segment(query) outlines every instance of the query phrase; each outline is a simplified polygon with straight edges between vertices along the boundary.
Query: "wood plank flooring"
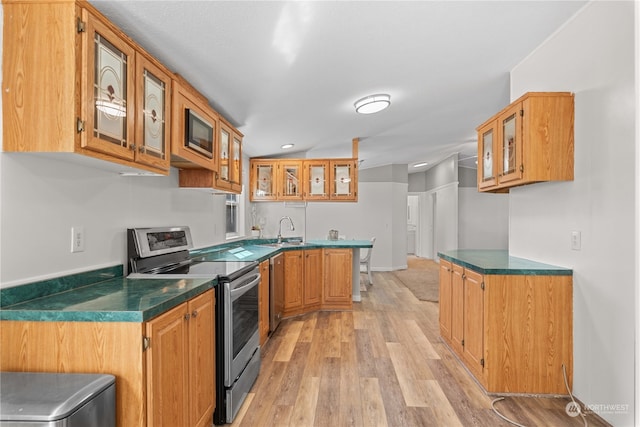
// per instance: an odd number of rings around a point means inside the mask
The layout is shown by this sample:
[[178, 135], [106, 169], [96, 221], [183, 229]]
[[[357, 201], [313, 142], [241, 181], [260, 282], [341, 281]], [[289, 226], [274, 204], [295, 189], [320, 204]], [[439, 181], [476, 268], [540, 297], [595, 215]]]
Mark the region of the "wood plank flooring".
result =
[[[511, 426], [492, 411], [491, 404], [496, 396], [487, 396], [439, 338], [438, 303], [420, 301], [390, 273], [374, 272], [374, 286], [367, 285], [362, 294], [362, 302], [354, 304], [353, 312], [319, 312], [284, 320], [263, 347], [261, 373], [232, 426], [412, 426]], [[570, 398], [508, 397], [494, 405], [503, 415], [525, 426], [584, 426], [582, 417], [569, 417], [564, 410]], [[608, 426], [603, 420], [593, 415], [587, 415], [588, 426]]]

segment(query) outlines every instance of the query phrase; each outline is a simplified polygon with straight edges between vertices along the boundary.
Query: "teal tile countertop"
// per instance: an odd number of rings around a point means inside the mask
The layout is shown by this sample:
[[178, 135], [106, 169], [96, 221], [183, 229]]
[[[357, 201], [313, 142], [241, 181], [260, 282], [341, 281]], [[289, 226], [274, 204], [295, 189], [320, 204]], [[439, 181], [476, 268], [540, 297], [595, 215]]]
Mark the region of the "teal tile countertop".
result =
[[256, 261], [260, 262], [266, 260], [280, 252], [295, 250], [333, 248], [372, 248], [371, 240], [311, 240], [304, 242], [300, 242], [299, 238], [289, 238], [283, 239], [283, 245], [276, 245], [276, 239], [263, 239], [255, 238], [253, 239], [246, 239], [202, 249], [189, 251], [191, 258], [200, 261]]
[[[121, 265], [80, 273], [14, 287], [0, 289], [0, 320], [50, 321], [142, 322], [146, 321], [215, 286], [218, 279], [126, 279]], [[275, 245], [277, 239], [245, 239], [191, 251], [191, 258], [204, 261], [263, 261], [283, 251], [324, 248], [372, 248], [370, 240], [312, 240], [298, 244], [300, 239], [288, 238], [282, 246]]]
[[38, 286], [43, 289], [48, 289], [62, 279], [56, 279], [5, 289], [0, 293], [0, 320], [6, 320], [88, 322], [144, 322], [214, 287], [216, 283], [216, 279], [127, 279], [121, 276], [88, 284], [82, 283], [78, 276], [86, 277], [87, 272], [79, 275], [66, 276], [63, 284], [56, 287], [56, 292], [29, 299], [30, 293], [28, 288]]
[[438, 257], [468, 268], [482, 274], [489, 275], [566, 275], [570, 276], [573, 274], [572, 270], [567, 268], [541, 263], [523, 258], [513, 257], [505, 250], [477, 250], [466, 249], [462, 250], [454, 250], [442, 252], [438, 252]]

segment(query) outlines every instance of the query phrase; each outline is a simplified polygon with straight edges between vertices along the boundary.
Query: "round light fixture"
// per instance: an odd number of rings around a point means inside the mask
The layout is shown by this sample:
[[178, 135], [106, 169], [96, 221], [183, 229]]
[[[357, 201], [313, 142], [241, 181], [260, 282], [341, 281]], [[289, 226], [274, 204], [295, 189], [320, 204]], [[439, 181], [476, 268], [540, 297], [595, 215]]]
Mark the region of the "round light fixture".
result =
[[378, 94], [374, 95], [371, 95], [358, 100], [354, 104], [356, 111], [361, 114], [370, 114], [378, 112], [383, 110], [390, 105], [390, 95], [386, 94]]
[[294, 144], [288, 143], [290, 144], [285, 144], [281, 146], [281, 149], [286, 149], [293, 148], [294, 146]]

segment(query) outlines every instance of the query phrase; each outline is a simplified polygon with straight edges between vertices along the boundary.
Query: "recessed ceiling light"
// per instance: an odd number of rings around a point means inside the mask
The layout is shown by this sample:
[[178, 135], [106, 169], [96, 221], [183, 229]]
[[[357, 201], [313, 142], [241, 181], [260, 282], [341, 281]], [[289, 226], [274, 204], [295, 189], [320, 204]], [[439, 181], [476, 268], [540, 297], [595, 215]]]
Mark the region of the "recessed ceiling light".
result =
[[413, 167], [416, 168], [428, 165], [428, 163], [426, 162], [422, 162], [420, 163], [414, 164]]
[[286, 149], [293, 148], [294, 146], [294, 144], [290, 144], [292, 143], [288, 144], [285, 144], [281, 146], [281, 149]]
[[355, 102], [354, 105], [356, 112], [363, 114], [370, 114], [378, 112], [383, 110], [387, 108], [390, 104], [390, 95], [386, 94], [378, 94], [374, 95], [371, 95], [360, 99]]

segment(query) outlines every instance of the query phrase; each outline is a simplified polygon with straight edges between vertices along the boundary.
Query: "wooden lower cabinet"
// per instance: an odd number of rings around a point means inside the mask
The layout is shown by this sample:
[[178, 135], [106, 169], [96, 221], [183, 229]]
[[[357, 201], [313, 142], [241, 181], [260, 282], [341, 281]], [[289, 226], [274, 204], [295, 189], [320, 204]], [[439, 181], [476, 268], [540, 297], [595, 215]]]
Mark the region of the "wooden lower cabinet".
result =
[[303, 283], [304, 277], [303, 250], [296, 250], [284, 252], [284, 298], [283, 317], [287, 317], [299, 314], [303, 312]]
[[[145, 323], [127, 322], [72, 322], [0, 321], [0, 371], [15, 371], [75, 373], [109, 373], [116, 377], [116, 400], [117, 426], [129, 427], [183, 426], [190, 427], [210, 425], [215, 402], [214, 318], [215, 302], [213, 289], [204, 293]], [[144, 336], [149, 337], [147, 350], [142, 349]]]
[[452, 263], [441, 258], [439, 268], [439, 316], [440, 334], [444, 341], [451, 345], [452, 335]]
[[322, 284], [323, 264], [322, 249], [314, 249], [310, 250], [304, 250], [304, 275], [303, 298], [303, 304], [305, 311], [309, 311], [319, 309], [322, 302]]
[[353, 251], [349, 249], [324, 249], [324, 266], [323, 283], [322, 306], [325, 309], [352, 309], [352, 268]]
[[149, 345], [147, 352], [147, 378], [148, 424], [152, 426], [171, 427], [175, 426], [200, 427], [211, 425], [215, 399], [214, 308], [213, 289], [180, 305], [147, 323], [146, 329]]
[[267, 340], [270, 327], [270, 260], [266, 260], [261, 262], [259, 267], [260, 273], [259, 300], [259, 327], [260, 345], [262, 346]]
[[565, 365], [570, 388], [573, 375], [572, 276], [536, 275], [485, 275], [451, 262], [440, 259], [440, 333], [444, 340], [488, 393], [567, 394], [561, 366]]
[[310, 249], [306, 250], [296, 250], [284, 252], [285, 266], [284, 306], [283, 317], [288, 317], [317, 310], [352, 309], [352, 263], [353, 251], [349, 249]]

